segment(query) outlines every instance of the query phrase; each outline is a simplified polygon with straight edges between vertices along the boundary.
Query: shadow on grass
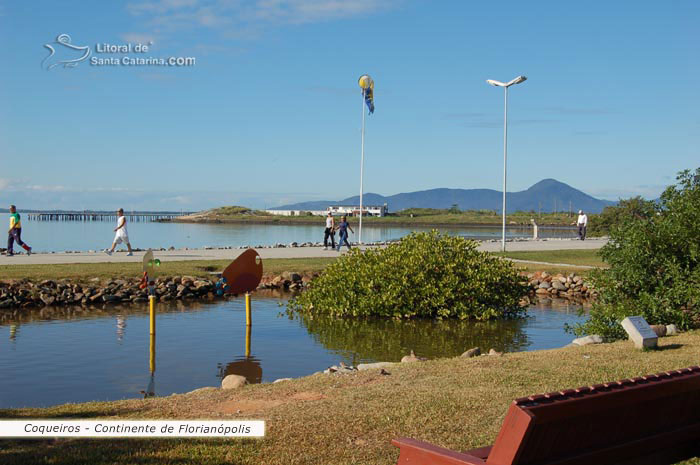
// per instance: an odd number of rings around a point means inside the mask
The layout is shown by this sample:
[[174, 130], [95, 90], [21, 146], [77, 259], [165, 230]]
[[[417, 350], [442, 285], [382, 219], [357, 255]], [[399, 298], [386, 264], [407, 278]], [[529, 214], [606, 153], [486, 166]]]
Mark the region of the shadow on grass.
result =
[[191, 439], [74, 439], [32, 440], [0, 440], [0, 461], [3, 465], [38, 464], [65, 465], [79, 463], [100, 465], [105, 464], [138, 464], [142, 465], [181, 464], [216, 464], [225, 463], [233, 465], [256, 462], [255, 457], [260, 441], [252, 440], [236, 440], [233, 444], [230, 439]]
[[669, 344], [667, 345], [663, 345], [657, 346], [656, 350], [660, 351], [671, 350], [679, 349], [683, 347], [683, 344]]

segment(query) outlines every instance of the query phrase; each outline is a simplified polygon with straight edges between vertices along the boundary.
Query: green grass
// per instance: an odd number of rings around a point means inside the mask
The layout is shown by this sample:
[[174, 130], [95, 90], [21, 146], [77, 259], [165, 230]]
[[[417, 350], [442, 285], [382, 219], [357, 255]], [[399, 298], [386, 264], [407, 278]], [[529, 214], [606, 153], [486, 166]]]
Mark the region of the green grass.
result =
[[561, 250], [539, 251], [498, 252], [494, 252], [495, 255], [522, 260], [527, 260], [559, 264], [566, 264], [582, 266], [586, 266], [603, 267], [607, 266], [599, 254], [599, 249], [591, 250]]
[[[0, 265], [0, 279], [28, 279], [34, 281], [48, 279], [65, 279], [80, 282], [94, 278], [111, 279], [122, 277], [137, 277], [141, 275], [141, 263], [115, 263], [36, 265]], [[598, 266], [605, 265], [596, 254], [596, 250], [559, 250], [557, 251], [529, 252], [506, 252], [505, 256], [499, 252], [493, 254], [524, 260], [577, 265]], [[158, 275], [173, 276], [185, 275], [207, 277], [211, 276], [210, 272], [221, 271], [231, 262], [227, 260], [199, 260], [195, 261], [164, 261], [158, 269]], [[266, 275], [279, 274], [286, 271], [303, 272], [312, 272], [321, 271], [337, 258], [301, 258], [297, 259], [264, 259], [264, 271]], [[584, 268], [561, 267], [554, 265], [547, 265], [519, 263], [516, 265], [526, 271], [546, 271], [553, 274], [560, 273], [580, 272], [585, 274], [588, 270]]]
[[[47, 279], [69, 279], [77, 282], [93, 278], [112, 279], [123, 277], [138, 277], [142, 273], [141, 263], [105, 263], [38, 265], [0, 265], [0, 278], [5, 279], [19, 279], [26, 278], [33, 281]], [[208, 277], [212, 271], [222, 271], [229, 264], [231, 260], [199, 260], [197, 261], [164, 261], [157, 271], [158, 275], [175, 276], [183, 275]], [[265, 275], [279, 274], [285, 271], [306, 272], [321, 271], [336, 258], [300, 258], [298, 259], [264, 259], [264, 271]]]
[[[7, 465], [32, 463], [59, 465], [77, 463], [105, 464], [120, 463], [157, 464], [355, 464], [396, 465], [398, 450], [389, 444], [392, 438], [404, 436], [425, 440], [458, 451], [492, 444], [512, 399], [532, 394], [556, 391], [696, 365], [700, 344], [700, 331], [659, 340], [661, 350], [645, 352], [637, 350], [627, 341], [601, 345], [509, 354], [502, 357], [453, 358], [393, 366], [386, 371], [392, 374], [383, 376], [375, 370], [342, 376], [316, 375], [280, 383], [247, 386], [237, 391], [210, 390], [158, 398], [66, 405], [43, 409], [0, 410], [0, 419], [45, 418], [50, 419], [100, 418], [111, 419], [261, 419], [266, 421], [266, 437], [260, 440], [147, 439], [142, 440], [86, 439], [47, 440], [0, 440], [0, 463]], [[686, 463], [699, 464], [698, 459]]]

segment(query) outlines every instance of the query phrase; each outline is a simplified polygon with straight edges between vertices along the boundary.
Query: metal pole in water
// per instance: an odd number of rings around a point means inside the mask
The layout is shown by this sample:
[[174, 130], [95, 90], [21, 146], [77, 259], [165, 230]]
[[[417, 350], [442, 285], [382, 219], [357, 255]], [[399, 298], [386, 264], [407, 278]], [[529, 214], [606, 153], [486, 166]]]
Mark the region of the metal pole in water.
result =
[[155, 334], [151, 332], [150, 336], [150, 340], [149, 351], [150, 352], [149, 363], [150, 373], [152, 374], [154, 373], [156, 369], [155, 354], [156, 349], [155, 344]]
[[248, 328], [252, 325], [251, 304], [250, 293], [246, 292], [245, 296], [246, 312], [246, 324]]
[[250, 357], [251, 349], [251, 333], [252, 327], [251, 325], [247, 325], [246, 330], [246, 334], [245, 353], [245, 357], [248, 358]]
[[150, 336], [154, 336], [156, 332], [155, 306], [155, 298], [157, 298], [153, 295], [149, 296], [150, 318]]

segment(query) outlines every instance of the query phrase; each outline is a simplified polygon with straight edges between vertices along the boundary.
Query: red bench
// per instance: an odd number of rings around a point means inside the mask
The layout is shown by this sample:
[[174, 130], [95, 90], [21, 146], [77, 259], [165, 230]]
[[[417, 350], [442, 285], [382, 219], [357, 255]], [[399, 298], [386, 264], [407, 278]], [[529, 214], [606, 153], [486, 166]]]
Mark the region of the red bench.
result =
[[426, 442], [405, 438], [394, 439], [391, 443], [400, 448], [399, 465], [577, 465], [589, 464], [604, 465], [654, 465], [671, 464], [700, 455], [700, 366], [693, 367], [614, 382], [516, 399], [511, 405], [493, 446], [471, 450], [463, 453], [436, 446]]

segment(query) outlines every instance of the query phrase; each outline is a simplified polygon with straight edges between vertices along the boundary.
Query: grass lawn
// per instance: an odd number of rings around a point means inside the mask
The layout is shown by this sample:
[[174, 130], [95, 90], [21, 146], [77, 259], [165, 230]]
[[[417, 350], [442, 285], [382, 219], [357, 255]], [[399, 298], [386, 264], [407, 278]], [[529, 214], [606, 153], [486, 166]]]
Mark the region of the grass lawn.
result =
[[[399, 451], [389, 444], [392, 437], [405, 436], [425, 440], [457, 451], [492, 444], [511, 401], [518, 397], [587, 385], [696, 365], [700, 344], [700, 332], [691, 332], [659, 340], [661, 350], [646, 352], [635, 350], [630, 342], [508, 354], [501, 357], [453, 358], [393, 366], [388, 369], [389, 375], [382, 375], [376, 370], [336, 376], [316, 375], [275, 384], [250, 385], [235, 391], [209, 390], [157, 398], [81, 404], [70, 404], [44, 409], [0, 410], [0, 419], [44, 418], [49, 419], [101, 418], [108, 419], [262, 419], [266, 421], [266, 437], [259, 440], [151, 440], [73, 439], [51, 440], [0, 440], [0, 464], [48, 464], [59, 465], [77, 463], [105, 464], [120, 463], [157, 464], [395, 464]], [[700, 464], [697, 459], [686, 463]]]
[[[102, 279], [111, 279], [121, 277], [140, 277], [142, 272], [141, 263], [128, 263], [63, 264], [50, 265], [0, 265], [0, 278], [5, 279], [16, 279], [27, 278], [31, 280], [56, 279], [68, 279], [80, 281], [98, 277]], [[174, 276], [181, 275], [211, 277], [210, 272], [215, 271], [222, 271], [229, 264], [231, 260], [203, 260], [201, 261], [181, 261], [163, 262], [158, 269], [158, 275]], [[299, 259], [265, 259], [264, 264], [264, 274], [277, 274], [287, 271], [303, 272], [308, 271], [321, 271], [336, 258], [303, 258]]]
[[[112, 279], [120, 277], [137, 277], [141, 275], [141, 263], [97, 263], [91, 264], [23, 265], [0, 265], [0, 279], [19, 279], [26, 278], [33, 281], [47, 279], [69, 279], [79, 282], [97, 277], [101, 279]], [[606, 266], [598, 256], [596, 250], [558, 250], [556, 251], [528, 252], [498, 252], [493, 254], [510, 258], [560, 264], [595, 266]], [[170, 276], [183, 275], [208, 277], [212, 271], [221, 271], [231, 262], [227, 260], [204, 260], [200, 261], [184, 261], [162, 262], [157, 274]], [[265, 259], [264, 264], [265, 275], [273, 275], [288, 271], [302, 272], [321, 271], [337, 258], [300, 258], [298, 259]], [[518, 267], [526, 271], [546, 271], [553, 274], [575, 272], [583, 275], [589, 271], [585, 268], [565, 267], [550, 265], [517, 263]]]
[[522, 260], [527, 260], [557, 264], [566, 264], [584, 266], [605, 267], [607, 266], [600, 256], [598, 248], [593, 250], [561, 250], [537, 251], [494, 252], [495, 255]]

